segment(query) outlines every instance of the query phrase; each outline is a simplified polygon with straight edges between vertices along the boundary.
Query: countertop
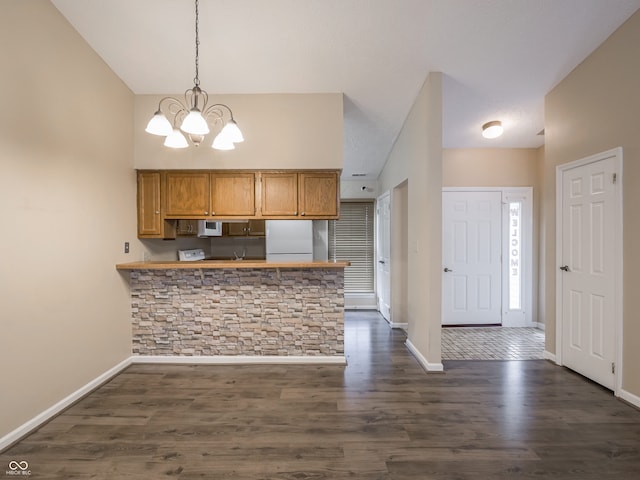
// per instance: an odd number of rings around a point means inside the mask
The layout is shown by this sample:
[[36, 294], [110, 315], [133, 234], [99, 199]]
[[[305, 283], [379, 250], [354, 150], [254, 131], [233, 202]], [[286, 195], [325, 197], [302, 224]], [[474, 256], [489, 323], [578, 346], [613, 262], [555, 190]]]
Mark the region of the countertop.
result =
[[117, 264], [115, 269], [122, 270], [157, 270], [180, 269], [263, 269], [278, 268], [301, 269], [320, 269], [343, 268], [350, 265], [350, 261], [322, 261], [300, 262], [278, 262], [263, 260], [202, 260], [198, 261], [146, 261]]

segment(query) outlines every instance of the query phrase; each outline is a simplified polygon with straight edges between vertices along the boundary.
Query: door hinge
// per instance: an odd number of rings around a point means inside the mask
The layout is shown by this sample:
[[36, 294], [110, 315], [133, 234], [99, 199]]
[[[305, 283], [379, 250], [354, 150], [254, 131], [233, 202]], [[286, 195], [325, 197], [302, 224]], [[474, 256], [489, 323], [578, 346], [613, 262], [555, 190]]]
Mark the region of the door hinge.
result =
[[612, 183], [615, 184], [617, 183], [617, 173], [613, 173], [612, 176]]
[[611, 373], [614, 374], [615, 374], [615, 364], [613, 361], [611, 364]]

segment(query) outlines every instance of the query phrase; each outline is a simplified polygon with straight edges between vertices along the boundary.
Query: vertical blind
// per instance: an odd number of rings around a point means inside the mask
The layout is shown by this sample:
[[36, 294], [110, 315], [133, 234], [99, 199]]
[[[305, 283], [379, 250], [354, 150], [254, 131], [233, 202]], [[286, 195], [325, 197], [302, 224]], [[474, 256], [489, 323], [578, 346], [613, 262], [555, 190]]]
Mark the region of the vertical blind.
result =
[[355, 293], [374, 292], [374, 205], [372, 201], [367, 202], [342, 202], [340, 206], [340, 220], [329, 221], [329, 258], [333, 260], [347, 260], [351, 262], [350, 266], [345, 269], [344, 292]]

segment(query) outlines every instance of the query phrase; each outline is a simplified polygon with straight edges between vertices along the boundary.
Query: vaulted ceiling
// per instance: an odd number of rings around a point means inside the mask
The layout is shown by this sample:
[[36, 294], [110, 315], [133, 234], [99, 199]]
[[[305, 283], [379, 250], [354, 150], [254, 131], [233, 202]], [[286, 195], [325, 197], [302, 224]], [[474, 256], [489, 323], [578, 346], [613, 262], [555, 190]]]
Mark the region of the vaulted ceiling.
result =
[[[343, 92], [345, 101], [344, 178], [358, 172], [375, 179], [385, 162], [416, 95], [429, 72], [443, 72], [443, 146], [447, 148], [480, 147], [537, 147], [543, 144], [544, 96], [640, 7], [640, 0], [200, 0], [200, 84], [210, 93], [292, 93]], [[185, 0], [51, 0], [58, 9], [135, 94], [179, 93], [192, 86], [194, 71], [194, 1]], [[493, 119], [502, 120], [506, 130], [501, 138], [489, 141], [480, 136], [480, 125]]]

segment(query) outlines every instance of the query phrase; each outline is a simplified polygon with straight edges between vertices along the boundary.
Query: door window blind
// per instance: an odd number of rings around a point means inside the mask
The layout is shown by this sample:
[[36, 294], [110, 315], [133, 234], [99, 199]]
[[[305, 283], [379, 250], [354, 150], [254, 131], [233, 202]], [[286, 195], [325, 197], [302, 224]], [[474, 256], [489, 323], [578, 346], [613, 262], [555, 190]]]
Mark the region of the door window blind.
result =
[[340, 219], [329, 221], [329, 258], [333, 260], [347, 260], [351, 262], [350, 266], [345, 268], [344, 293], [355, 293], [374, 292], [374, 203], [370, 202], [342, 202], [340, 206]]

